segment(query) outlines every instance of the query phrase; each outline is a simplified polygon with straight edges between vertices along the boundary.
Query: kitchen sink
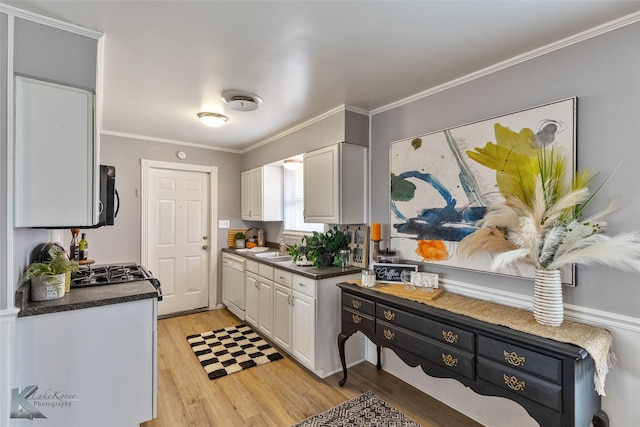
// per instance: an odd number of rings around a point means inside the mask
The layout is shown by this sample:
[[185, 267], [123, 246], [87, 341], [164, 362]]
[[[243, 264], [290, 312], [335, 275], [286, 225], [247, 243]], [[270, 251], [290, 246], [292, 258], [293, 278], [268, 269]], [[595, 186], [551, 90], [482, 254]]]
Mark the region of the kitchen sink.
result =
[[262, 252], [264, 253], [259, 253], [255, 254], [256, 257], [261, 258], [274, 262], [291, 261], [292, 257], [289, 255], [285, 253], [277, 252]]

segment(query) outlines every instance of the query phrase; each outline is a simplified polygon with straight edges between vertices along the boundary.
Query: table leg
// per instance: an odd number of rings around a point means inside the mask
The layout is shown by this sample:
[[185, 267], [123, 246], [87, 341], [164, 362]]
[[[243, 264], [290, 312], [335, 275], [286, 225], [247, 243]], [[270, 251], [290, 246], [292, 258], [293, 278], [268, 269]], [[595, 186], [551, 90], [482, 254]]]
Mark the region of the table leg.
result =
[[377, 370], [381, 370], [381, 346], [377, 346], [377, 362], [376, 366]]
[[602, 410], [600, 410], [597, 415], [594, 416], [592, 422], [593, 427], [609, 427], [609, 419], [607, 413]]
[[343, 378], [339, 382], [340, 387], [343, 387], [346, 382], [347, 378], [347, 369], [345, 357], [345, 343], [349, 336], [345, 334], [341, 333], [338, 336], [338, 346], [340, 358], [343, 370]]

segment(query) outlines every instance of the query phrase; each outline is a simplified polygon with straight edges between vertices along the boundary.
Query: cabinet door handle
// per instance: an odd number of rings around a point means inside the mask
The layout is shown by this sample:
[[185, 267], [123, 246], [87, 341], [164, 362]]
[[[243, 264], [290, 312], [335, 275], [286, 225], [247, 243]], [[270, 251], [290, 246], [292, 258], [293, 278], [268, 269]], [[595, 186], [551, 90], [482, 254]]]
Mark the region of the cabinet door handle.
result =
[[508, 352], [504, 349], [504, 357], [506, 362], [514, 366], [524, 366], [525, 362], [525, 358], [524, 356], [520, 356], [515, 352]]
[[360, 300], [354, 299], [352, 301], [352, 306], [357, 309], [360, 309], [362, 305], [362, 302]]
[[445, 355], [443, 352], [442, 355], [442, 359], [445, 364], [450, 367], [457, 367], [458, 363], [458, 359], [453, 357], [451, 354]]
[[442, 331], [443, 338], [446, 342], [451, 343], [457, 343], [459, 338], [457, 334], [453, 334], [453, 332], [451, 331]]
[[514, 376], [508, 376], [507, 374], [503, 374], [503, 378], [506, 385], [511, 389], [515, 391], [524, 391], [525, 389], [525, 383], [524, 381], [520, 381]]
[[356, 314], [352, 314], [352, 319], [355, 324], [360, 324], [362, 321], [362, 317]]
[[385, 310], [384, 313], [384, 315], [385, 319], [391, 321], [395, 319], [395, 313], [389, 310]]
[[395, 339], [395, 335], [394, 332], [390, 331], [391, 330], [384, 329], [383, 332], [385, 338], [390, 341]]

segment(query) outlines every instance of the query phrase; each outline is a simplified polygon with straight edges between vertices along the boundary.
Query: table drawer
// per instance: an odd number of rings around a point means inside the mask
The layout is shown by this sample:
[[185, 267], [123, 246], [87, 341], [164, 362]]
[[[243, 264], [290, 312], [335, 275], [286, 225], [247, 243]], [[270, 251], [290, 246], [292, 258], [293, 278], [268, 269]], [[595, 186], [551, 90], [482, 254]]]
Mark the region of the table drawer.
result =
[[478, 355], [484, 356], [497, 362], [511, 367], [516, 370], [525, 371], [550, 380], [560, 384], [562, 381], [562, 365], [561, 360], [532, 351], [498, 340], [479, 335], [478, 340]]
[[376, 317], [379, 319], [429, 337], [439, 342], [459, 348], [473, 353], [475, 346], [474, 342], [475, 334], [471, 332], [457, 328], [429, 319], [405, 312], [401, 310], [378, 303]]
[[441, 344], [431, 339], [378, 319], [376, 323], [376, 336], [391, 345], [396, 346], [419, 356], [445, 368], [471, 379], [475, 379], [474, 374], [475, 358], [473, 354], [461, 350], [449, 345]]
[[366, 314], [371, 316], [375, 316], [375, 304], [374, 302], [352, 294], [346, 293], [342, 293], [342, 305], [363, 314]]
[[562, 388], [561, 386], [532, 375], [481, 357], [478, 357], [478, 377], [486, 380], [505, 389], [548, 407], [557, 411], [562, 411]]
[[375, 332], [375, 318], [371, 316], [363, 314], [343, 306], [342, 311], [342, 318], [343, 330], [348, 329], [344, 326], [355, 326], [359, 330], [366, 331]]

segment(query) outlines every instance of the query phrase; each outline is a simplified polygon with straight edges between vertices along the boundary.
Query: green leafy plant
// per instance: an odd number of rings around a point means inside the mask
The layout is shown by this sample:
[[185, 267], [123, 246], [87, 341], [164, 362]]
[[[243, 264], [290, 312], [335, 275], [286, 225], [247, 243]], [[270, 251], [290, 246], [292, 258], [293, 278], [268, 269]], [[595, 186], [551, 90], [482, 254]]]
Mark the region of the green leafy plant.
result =
[[324, 234], [313, 231], [313, 235], [303, 237], [300, 245], [295, 244], [288, 249], [288, 253], [296, 262], [304, 257], [316, 267], [326, 267], [340, 264], [340, 250], [347, 248], [349, 241], [346, 235], [335, 226]]
[[26, 282], [35, 277], [39, 278], [45, 282], [49, 282], [54, 283], [50, 279], [57, 275], [77, 271], [79, 268], [77, 263], [68, 259], [63, 250], [55, 252], [52, 260], [48, 262], [35, 262], [30, 264], [24, 271], [22, 277], [22, 282]]
[[237, 240], [245, 240], [246, 238], [246, 234], [242, 232], [237, 232], [236, 234], [235, 232], [234, 238]]

